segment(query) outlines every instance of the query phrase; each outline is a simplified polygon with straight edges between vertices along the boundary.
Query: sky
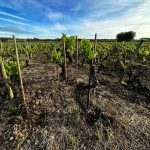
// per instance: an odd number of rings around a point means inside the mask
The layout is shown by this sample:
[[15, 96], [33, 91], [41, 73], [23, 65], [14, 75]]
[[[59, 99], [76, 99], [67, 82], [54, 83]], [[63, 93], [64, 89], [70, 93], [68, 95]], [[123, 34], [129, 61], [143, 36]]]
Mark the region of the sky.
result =
[[19, 38], [34, 38], [32, 37], [41, 38], [57, 38], [61, 37], [62, 33], [65, 33], [69, 36], [76, 35], [80, 38], [94, 38], [94, 34], [97, 33], [99, 39], [107, 39], [116, 38], [117, 33], [129, 31], [136, 31], [136, 39], [144, 37], [150, 37], [150, 0], [0, 0], [0, 37], [10, 37], [14, 35]]

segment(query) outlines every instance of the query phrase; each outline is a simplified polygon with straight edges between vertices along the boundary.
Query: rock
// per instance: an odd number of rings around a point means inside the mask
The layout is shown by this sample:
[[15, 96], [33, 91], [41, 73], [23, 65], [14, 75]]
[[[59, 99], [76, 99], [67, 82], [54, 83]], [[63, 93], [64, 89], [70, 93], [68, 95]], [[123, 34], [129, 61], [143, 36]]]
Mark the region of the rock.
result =
[[99, 99], [100, 99], [104, 98], [100, 95], [98, 95]]
[[85, 81], [81, 78], [77, 78], [77, 84], [81, 83], [85, 83]]
[[52, 134], [51, 139], [52, 140], [54, 140], [54, 136]]
[[11, 137], [10, 140], [11, 141], [15, 138], [13, 137]]

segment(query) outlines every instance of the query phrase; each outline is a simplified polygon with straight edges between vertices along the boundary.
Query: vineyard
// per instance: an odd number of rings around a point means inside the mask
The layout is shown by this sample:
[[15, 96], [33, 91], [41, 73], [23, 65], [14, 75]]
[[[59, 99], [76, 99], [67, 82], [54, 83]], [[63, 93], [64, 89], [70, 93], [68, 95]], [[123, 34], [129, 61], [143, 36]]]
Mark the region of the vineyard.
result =
[[35, 40], [25, 39], [27, 40], [15, 39], [14, 35], [12, 39], [6, 40], [0, 42], [0, 144], [0, 149], [13, 150], [43, 150], [60, 149], [111, 150], [131, 149], [140, 150], [148, 150], [150, 146], [150, 42], [147, 40], [135, 40], [130, 37], [126, 40], [119, 33], [117, 39], [112, 41], [98, 40], [96, 35], [94, 40], [80, 39], [76, 36], [69, 37], [63, 33], [61, 38], [56, 40]]

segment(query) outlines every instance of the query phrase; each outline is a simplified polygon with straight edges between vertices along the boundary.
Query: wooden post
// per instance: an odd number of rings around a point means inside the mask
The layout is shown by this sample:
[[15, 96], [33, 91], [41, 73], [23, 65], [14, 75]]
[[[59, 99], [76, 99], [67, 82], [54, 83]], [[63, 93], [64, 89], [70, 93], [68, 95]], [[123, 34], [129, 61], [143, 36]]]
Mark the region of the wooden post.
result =
[[[91, 81], [93, 81], [93, 71], [92, 73], [93, 69], [93, 65], [95, 62], [95, 58], [92, 58], [91, 62], [90, 60], [90, 67], [89, 71], [90, 69], [89, 74], [89, 85], [91, 85]], [[95, 98], [95, 89], [94, 87], [91, 91], [89, 87], [88, 91], [88, 95], [87, 106], [87, 110], [89, 107], [89, 103], [91, 98], [95, 100], [96, 96]], [[97, 34], [95, 34], [95, 36], [94, 47], [93, 52], [96, 52], [96, 48], [97, 38]]]
[[28, 50], [29, 50], [28, 42], [24, 40], [25, 44], [25, 46], [26, 52], [25, 50], [28, 61], [31, 60], [29, 58], [29, 54]]
[[77, 82], [77, 76], [78, 64], [78, 37], [76, 35], [76, 84]]
[[[11, 87], [6, 81], [5, 83], [6, 89], [8, 93], [8, 95], [11, 101], [14, 97], [14, 95]], [[0, 62], [0, 70], [3, 78], [6, 79], [8, 78], [6, 72], [3, 62]]]
[[32, 42], [28, 43], [29, 53], [29, 59], [31, 63], [32, 61], [32, 52], [31, 47], [31, 43]]
[[126, 50], [127, 46], [125, 42], [124, 56], [124, 63], [126, 66]]
[[13, 37], [12, 35], [14, 43], [14, 48], [16, 53], [17, 63], [19, 76], [20, 80], [20, 84], [21, 88], [22, 96], [24, 103], [26, 111], [27, 113], [27, 106], [25, 98], [24, 89], [23, 85], [22, 76], [21, 72], [19, 59], [17, 45], [16, 40], [14, 35]]
[[0, 54], [2, 58], [3, 49], [2, 46], [2, 42], [0, 42]]
[[4, 43], [0, 42], [0, 55], [3, 62], [3, 44]]
[[108, 59], [107, 57], [109, 66], [108, 71], [111, 71], [111, 57], [110, 59], [111, 55], [111, 50], [112, 49], [108, 50]]
[[143, 40], [141, 40], [139, 44], [137, 46], [132, 57], [129, 62], [125, 69], [123, 74], [122, 77], [121, 77], [119, 82], [123, 82], [121, 81], [125, 78], [124, 77], [126, 74], [134, 59], [138, 52], [138, 51], [140, 48], [143, 42]]
[[120, 64], [120, 48], [118, 48], [118, 61]]
[[58, 82], [59, 80], [59, 64], [57, 62], [56, 65], [57, 76]]
[[[6, 72], [3, 62], [3, 55], [2, 57], [3, 53], [2, 42], [0, 44], [0, 73], [4, 79], [7, 79], [8, 78]], [[6, 81], [5, 83], [6, 89], [8, 93], [8, 95], [11, 101], [14, 97], [14, 95], [11, 87]]]
[[[87, 110], [89, 108], [89, 104], [91, 97], [91, 91], [89, 87], [88, 91], [88, 95], [87, 104]], [[88, 83], [90, 87], [91, 83], [91, 71], [92, 61], [92, 59], [90, 63], [89, 74], [89, 83]]]
[[65, 46], [66, 48], [65, 41], [65, 37], [63, 37], [63, 45], [64, 59], [64, 67], [65, 71], [64, 69], [65, 73], [65, 85], [67, 82], [67, 74], [66, 61], [66, 50]]
[[[95, 34], [94, 47], [94, 52], [96, 52], [97, 40], [97, 34]], [[95, 57], [93, 62], [94, 62], [95, 65], [96, 61], [96, 59]]]
[[78, 65], [78, 37], [76, 35], [76, 65]]
[[[121, 61], [120, 56], [120, 47], [116, 45], [116, 42], [113, 46], [113, 50], [114, 48], [116, 53], [117, 52], [117, 61], [115, 62], [114, 60], [115, 69], [115, 73], [117, 73], [117, 71], [120, 67], [121, 64], [120, 59]], [[116, 51], [116, 50], [117, 50], [118, 51]]]
[[2, 42], [0, 42], [0, 62], [4, 61], [3, 60], [3, 53]]
[[[97, 34], [95, 34], [94, 49], [94, 52], [96, 52], [96, 47], [97, 49], [96, 45], [97, 47]], [[93, 89], [93, 98], [95, 101], [96, 97], [95, 92], [96, 92], [94, 87]], [[96, 62], [96, 58], [94, 58], [94, 65]], [[93, 65], [93, 64], [92, 63], [92, 65]]]

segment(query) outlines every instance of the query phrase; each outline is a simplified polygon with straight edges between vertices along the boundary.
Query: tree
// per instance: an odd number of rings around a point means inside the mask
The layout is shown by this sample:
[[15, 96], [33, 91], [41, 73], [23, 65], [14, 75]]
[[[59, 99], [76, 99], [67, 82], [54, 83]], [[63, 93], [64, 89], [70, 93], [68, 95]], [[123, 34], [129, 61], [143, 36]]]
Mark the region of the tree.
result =
[[132, 40], [133, 40], [136, 35], [137, 34], [133, 31], [128, 31], [130, 32], [122, 32], [117, 34], [116, 38], [118, 42], [124, 42], [122, 41], [128, 42]]

